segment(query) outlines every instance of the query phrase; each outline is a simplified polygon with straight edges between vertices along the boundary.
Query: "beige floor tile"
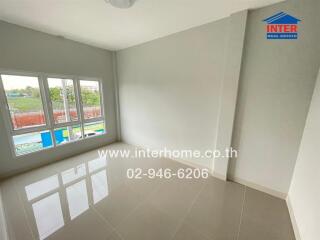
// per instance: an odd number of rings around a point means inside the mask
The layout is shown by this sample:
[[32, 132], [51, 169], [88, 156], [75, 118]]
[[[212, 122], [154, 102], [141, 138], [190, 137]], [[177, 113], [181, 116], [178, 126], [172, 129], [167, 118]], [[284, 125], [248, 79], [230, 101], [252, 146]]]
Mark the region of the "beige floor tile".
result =
[[[168, 159], [150, 159], [146, 158], [128, 159], [120, 157], [108, 158], [100, 158], [96, 150], [22, 174], [6, 181], [1, 184], [3, 203], [10, 240], [54, 239], [59, 240], [79, 239], [130, 240], [236, 240], [294, 240], [293, 233], [285, 202], [260, 192], [250, 189], [238, 184], [223, 181], [210, 177], [205, 180], [185, 179], [181, 180], [176, 177], [169, 179], [149, 179], [146, 175], [141, 179], [127, 179], [127, 172], [128, 168], [140, 168], [146, 172], [148, 168], [168, 168], [175, 172], [181, 168], [185, 169], [190, 167]], [[134, 147], [124, 144], [113, 144], [102, 149], [127, 149], [134, 150]]]
[[33, 237], [30, 226], [28, 224], [27, 218], [24, 210], [23, 205], [19, 198], [19, 196], [15, 188], [15, 184], [13, 180], [8, 180], [0, 185], [1, 186], [2, 198], [5, 213], [7, 229], [8, 234], [10, 239], [19, 240], [32, 240]]
[[30, 200], [27, 198], [22, 201], [27, 216], [27, 220], [34, 235], [38, 239], [89, 239], [91, 235], [96, 239], [104, 239], [113, 232], [113, 227], [93, 210], [94, 200], [94, 194], [90, 195], [92, 191], [88, 181], [85, 179], [78, 181], [66, 186], [65, 188], [61, 187], [57, 189]]
[[157, 190], [153, 192], [147, 200], [147, 202], [159, 209], [163, 211], [173, 218], [180, 219], [185, 216], [191, 207], [194, 201], [198, 194], [201, 190], [204, 185], [205, 181], [195, 180], [183, 180], [174, 179], [170, 181], [163, 181], [160, 185]]
[[244, 187], [238, 184], [232, 183], [228, 183], [212, 178], [210, 178], [206, 185], [199, 195], [186, 219], [187, 223], [196, 229], [215, 240], [232, 240], [236, 239], [239, 227], [244, 195]]
[[122, 186], [113, 191], [105, 198], [95, 205], [95, 209], [107, 220], [114, 226], [117, 226], [126, 217], [143, 201], [143, 197], [130, 189], [126, 185], [122, 185]]
[[183, 224], [178, 230], [176, 234], [174, 236], [173, 240], [209, 240], [211, 239], [207, 237], [200, 232], [195, 229], [189, 225], [185, 224]]
[[114, 232], [113, 228], [112, 228], [92, 210], [90, 210], [69, 222], [64, 226], [60, 229], [48, 237], [47, 239], [56, 240], [86, 240], [90, 239], [99, 240], [106, 240], [121, 239], [116, 237], [118, 236]]
[[158, 210], [152, 206], [148, 204], [144, 204], [137, 209], [123, 222], [116, 228], [122, 237], [126, 240], [162, 240], [171, 239], [175, 232], [179, 222], [175, 219], [170, 217], [163, 212]]
[[245, 202], [242, 221], [241, 223], [240, 236], [239, 240], [257, 240], [255, 239], [264, 240], [295, 240], [294, 235], [288, 212], [285, 201], [266, 194], [249, 188], [247, 188], [246, 193]]

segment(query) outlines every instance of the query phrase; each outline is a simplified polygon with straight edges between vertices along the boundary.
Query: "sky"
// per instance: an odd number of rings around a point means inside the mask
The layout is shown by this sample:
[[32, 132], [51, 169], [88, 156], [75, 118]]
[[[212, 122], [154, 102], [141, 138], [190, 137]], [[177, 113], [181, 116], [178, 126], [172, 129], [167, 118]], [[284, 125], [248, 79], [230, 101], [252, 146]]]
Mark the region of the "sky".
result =
[[[20, 89], [24, 89], [29, 86], [35, 88], [39, 88], [39, 84], [38, 79], [37, 77], [24, 76], [6, 75], [1, 75], [1, 76], [5, 90]], [[62, 87], [61, 79], [55, 78], [48, 78], [49, 87]], [[99, 88], [99, 83], [96, 81], [90, 81], [80, 80], [80, 85], [82, 86]], [[71, 81], [73, 80], [67, 79]]]
[[24, 89], [28, 86], [35, 88], [39, 88], [38, 78], [36, 77], [23, 76], [5, 75], [1, 75], [2, 80], [4, 87], [5, 90], [20, 89]]
[[[59, 87], [62, 88], [62, 79], [52, 78], [48, 78], [48, 82], [49, 88]], [[70, 86], [71, 85], [72, 87], [73, 81], [74, 80], [68, 79], [64, 79], [67, 80], [66, 83], [67, 86]]]

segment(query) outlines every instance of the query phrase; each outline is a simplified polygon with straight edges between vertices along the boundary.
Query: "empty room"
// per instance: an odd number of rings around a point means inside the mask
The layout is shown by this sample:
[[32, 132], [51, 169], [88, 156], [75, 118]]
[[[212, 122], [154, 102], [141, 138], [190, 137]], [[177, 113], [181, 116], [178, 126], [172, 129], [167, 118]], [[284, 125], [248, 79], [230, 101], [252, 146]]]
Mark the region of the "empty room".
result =
[[320, 235], [320, 105], [320, 0], [52, 0], [0, 0], [0, 240], [284, 240], [320, 240]]

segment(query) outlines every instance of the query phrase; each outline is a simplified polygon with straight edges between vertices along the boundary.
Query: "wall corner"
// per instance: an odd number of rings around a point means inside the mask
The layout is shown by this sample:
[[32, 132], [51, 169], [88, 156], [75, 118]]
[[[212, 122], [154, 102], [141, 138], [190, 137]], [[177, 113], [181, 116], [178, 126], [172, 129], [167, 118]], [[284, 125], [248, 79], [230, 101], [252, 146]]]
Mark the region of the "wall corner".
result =
[[226, 154], [226, 150], [230, 149], [232, 137], [238, 91], [238, 85], [240, 77], [242, 58], [244, 45], [248, 10], [245, 10], [240, 12], [235, 13], [230, 16], [229, 29], [229, 36], [226, 50], [226, 54], [224, 74], [220, 99], [220, 105], [218, 117], [218, 123], [215, 149], [220, 151], [222, 156], [213, 159], [213, 173], [226, 181], [229, 162], [229, 158]]

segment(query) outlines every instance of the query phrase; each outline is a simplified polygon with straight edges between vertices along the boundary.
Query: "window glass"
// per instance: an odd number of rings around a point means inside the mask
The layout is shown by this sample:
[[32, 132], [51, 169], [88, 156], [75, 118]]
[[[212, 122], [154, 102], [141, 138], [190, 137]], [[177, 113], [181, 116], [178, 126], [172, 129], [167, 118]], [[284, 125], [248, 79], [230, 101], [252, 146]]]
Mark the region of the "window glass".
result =
[[53, 145], [52, 139], [50, 131], [44, 131], [40, 132], [35, 132], [13, 136], [13, 144], [14, 142], [15, 151], [17, 155], [21, 155], [41, 150], [43, 149], [52, 147]]
[[105, 133], [105, 125], [103, 121], [98, 121], [100, 122], [85, 123], [84, 126], [84, 132], [85, 138], [91, 137], [93, 136], [100, 135]]
[[11, 119], [14, 130], [25, 128], [43, 125], [45, 125], [45, 119], [43, 107], [41, 97], [38, 78], [36, 77], [21, 76], [9, 75], [1, 75], [2, 80], [8, 104]]
[[75, 141], [80, 139], [82, 138], [82, 134], [80, 125], [77, 125], [73, 126], [69, 126], [61, 128], [56, 129], [54, 130], [56, 143], [58, 145], [66, 143], [71, 141]]
[[78, 121], [78, 115], [76, 107], [76, 100], [73, 80], [69, 79], [48, 78], [49, 92], [53, 110], [54, 122], [55, 124], [59, 123], [63, 123], [73, 121]]
[[80, 85], [81, 93], [83, 108], [84, 118], [87, 119], [97, 118], [102, 116], [101, 109], [101, 104], [99, 82], [97, 81], [90, 81], [80, 80]]
[[[23, 76], [6, 74], [0, 74], [4, 91], [0, 93], [6, 98], [8, 105], [8, 109], [3, 106], [5, 111], [12, 122], [13, 130], [10, 129], [13, 144], [12, 148], [17, 156], [27, 154], [66, 143], [103, 134], [106, 132], [103, 116], [103, 104], [101, 98], [102, 94], [101, 83], [98, 81], [61, 78], [51, 78], [44, 75], [40, 77]], [[47, 113], [54, 118], [46, 119]], [[49, 104], [45, 101], [49, 98]], [[43, 80], [47, 81], [42, 84]]]

